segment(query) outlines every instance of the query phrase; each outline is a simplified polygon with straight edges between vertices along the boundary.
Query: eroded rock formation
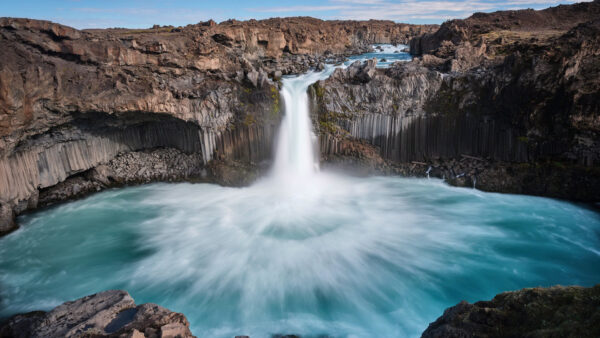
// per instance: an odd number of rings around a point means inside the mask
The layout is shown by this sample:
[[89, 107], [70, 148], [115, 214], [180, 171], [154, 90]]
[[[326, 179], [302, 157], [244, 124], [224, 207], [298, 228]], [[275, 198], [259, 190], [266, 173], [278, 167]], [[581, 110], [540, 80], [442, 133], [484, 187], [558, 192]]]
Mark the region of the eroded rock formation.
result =
[[156, 27], [146, 30], [111, 29], [81, 31], [45, 21], [0, 18], [0, 234], [14, 229], [14, 214], [113, 185], [160, 180], [205, 180], [237, 185], [249, 182], [270, 159], [272, 144], [281, 115], [278, 78], [286, 74], [302, 72], [365, 50], [371, 43], [412, 43], [412, 53], [420, 55], [413, 62], [395, 64], [387, 70], [377, 69], [373, 61], [336, 71], [331, 78], [311, 87], [315, 127], [319, 131], [322, 157], [328, 164], [363, 163], [372, 171], [441, 177], [456, 185], [475, 186], [484, 190], [542, 195], [585, 201], [600, 201], [599, 52], [599, 1], [536, 11], [512, 11], [473, 15], [470, 19], [449, 21], [440, 27], [406, 25], [383, 21], [325, 21], [309, 18], [299, 18], [201, 23], [184, 27]]
[[173, 338], [177, 337], [182, 338], [194, 337], [190, 331], [188, 321], [183, 314], [173, 312], [158, 305], [149, 303], [136, 306], [135, 302], [127, 292], [119, 290], [110, 290], [67, 302], [48, 312], [39, 311], [16, 315], [8, 319], [0, 328], [0, 336], [5, 337], [23, 338], [80, 337], [94, 337]]
[[542, 11], [514, 11], [475, 15], [468, 19], [447, 22], [435, 33], [413, 39], [413, 52], [425, 54], [408, 63], [397, 63], [388, 69], [376, 69], [374, 62], [353, 65], [345, 70], [337, 70], [329, 79], [316, 83], [312, 88], [315, 127], [320, 130], [322, 156], [328, 160], [339, 161], [340, 145], [355, 141], [379, 147], [382, 158], [390, 162], [379, 170], [413, 175], [443, 177], [451, 183], [493, 191], [532, 194], [595, 202], [600, 200], [600, 20], [600, 1], [570, 6], [562, 6]]
[[[50, 22], [24, 19], [0, 18], [0, 170], [0, 234], [14, 229], [13, 215], [35, 207], [116, 184], [162, 180], [214, 180], [227, 184], [242, 184], [254, 176], [261, 163], [271, 157], [271, 146], [281, 115], [278, 79], [285, 74], [300, 72], [366, 49], [372, 43], [408, 43], [410, 38], [434, 30], [435, 26], [413, 26], [384, 21], [325, 21], [309, 18], [298, 18], [223, 22], [219, 25], [211, 21], [183, 27], [157, 27], [143, 30], [117, 29], [81, 31]], [[122, 166], [119, 161], [128, 158], [129, 152], [141, 163]], [[151, 152], [158, 148], [170, 148], [164, 151]], [[168, 168], [162, 171], [156, 165]]]
[[533, 288], [499, 294], [489, 301], [482, 301], [471, 304], [464, 301], [448, 309], [422, 333], [422, 338], [501, 337], [600, 337], [600, 284], [590, 288], [578, 287], [564, 287], [558, 286], [547, 288]]

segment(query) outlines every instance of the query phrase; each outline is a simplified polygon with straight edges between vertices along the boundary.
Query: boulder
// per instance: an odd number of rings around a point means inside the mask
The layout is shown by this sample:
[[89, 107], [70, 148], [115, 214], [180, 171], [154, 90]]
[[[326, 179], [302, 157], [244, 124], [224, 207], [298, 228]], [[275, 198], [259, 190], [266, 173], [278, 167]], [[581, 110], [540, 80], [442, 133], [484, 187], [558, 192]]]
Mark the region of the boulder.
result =
[[443, 337], [447, 338], [470, 337], [600, 337], [600, 284], [591, 288], [558, 286], [549, 288], [533, 288], [499, 294], [490, 301], [483, 301], [473, 304], [463, 301], [447, 310], [423, 332], [422, 338], [434, 338]]
[[373, 78], [376, 73], [377, 58], [373, 58], [373, 59], [368, 60], [358, 68], [355, 77], [354, 75], [354, 79], [356, 82], [365, 83], [370, 82]]
[[259, 86], [258, 85], [259, 77], [259, 72], [255, 70], [251, 70], [253, 71], [249, 71], [246, 75], [246, 79], [255, 87]]
[[0, 337], [43, 337], [48, 338], [57, 337], [80, 337], [84, 336], [103, 337], [194, 337], [189, 330], [189, 323], [183, 314], [173, 312], [156, 304], [144, 304], [137, 306], [132, 298], [126, 291], [118, 290], [109, 290], [64, 303], [48, 312], [37, 311], [13, 316], [0, 328]]

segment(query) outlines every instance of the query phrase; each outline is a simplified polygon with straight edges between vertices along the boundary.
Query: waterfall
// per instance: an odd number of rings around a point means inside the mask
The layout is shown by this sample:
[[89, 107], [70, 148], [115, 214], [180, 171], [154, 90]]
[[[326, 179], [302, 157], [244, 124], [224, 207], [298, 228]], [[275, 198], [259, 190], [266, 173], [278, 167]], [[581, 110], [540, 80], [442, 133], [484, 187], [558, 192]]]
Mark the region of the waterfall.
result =
[[406, 45], [393, 46], [381, 45], [379, 51], [351, 57], [349, 61], [337, 66], [326, 65], [324, 71], [311, 71], [305, 74], [297, 76], [287, 76], [282, 79], [281, 95], [285, 104], [285, 114], [278, 134], [274, 164], [270, 177], [275, 180], [275, 184], [284, 186], [290, 190], [295, 190], [289, 186], [291, 184], [300, 189], [313, 185], [314, 176], [319, 170], [319, 159], [317, 138], [312, 129], [312, 124], [310, 119], [309, 102], [307, 91], [308, 87], [317, 81], [326, 79], [338, 68], [346, 68], [353, 62], [359, 60], [363, 62], [371, 58], [385, 58], [390, 61], [383, 62], [380, 66], [385, 68], [395, 61], [411, 60], [407, 53], [400, 52]]
[[305, 179], [315, 174], [319, 169], [319, 156], [316, 136], [312, 129], [309, 107], [309, 101], [307, 90], [311, 84], [319, 80], [326, 79], [333, 71], [335, 67], [330, 66], [320, 72], [313, 71], [299, 76], [287, 77], [282, 80], [283, 86], [281, 92], [285, 105], [285, 114], [279, 132], [272, 176], [276, 177], [299, 180]]
[[349, 61], [337, 66], [327, 65], [323, 71], [313, 71], [297, 76], [283, 77], [281, 95], [285, 103], [285, 114], [278, 135], [274, 165], [271, 177], [281, 179], [286, 184], [303, 182], [319, 171], [319, 159], [317, 138], [312, 129], [307, 91], [308, 87], [315, 82], [329, 77], [336, 68], [346, 68], [353, 62], [359, 60], [363, 62], [370, 58], [387, 59], [388, 61], [381, 63], [380, 67], [386, 67], [396, 61], [411, 60], [407, 53], [401, 52], [405, 45], [394, 46], [390, 45], [374, 45], [379, 49], [371, 53], [351, 57]]

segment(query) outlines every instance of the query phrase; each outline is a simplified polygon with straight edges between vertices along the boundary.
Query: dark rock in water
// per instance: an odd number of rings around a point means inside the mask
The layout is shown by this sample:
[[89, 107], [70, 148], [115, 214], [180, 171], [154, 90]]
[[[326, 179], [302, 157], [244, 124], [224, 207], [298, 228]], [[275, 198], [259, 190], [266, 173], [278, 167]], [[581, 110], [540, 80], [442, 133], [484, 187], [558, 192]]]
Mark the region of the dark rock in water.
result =
[[0, 328], [0, 336], [20, 338], [29, 337], [35, 338], [70, 337], [178, 337], [184, 338], [193, 337], [189, 329], [189, 323], [183, 314], [173, 312], [156, 304], [144, 304], [136, 306], [133, 299], [127, 292], [119, 290], [110, 290], [65, 303], [48, 312], [33, 312], [25, 314], [16, 315], [10, 318]]
[[499, 294], [490, 301], [482, 301], [472, 304], [464, 301], [448, 309], [422, 333], [422, 338], [509, 337], [600, 337], [600, 284], [590, 288], [578, 287], [564, 287], [558, 286], [547, 288], [533, 288]]

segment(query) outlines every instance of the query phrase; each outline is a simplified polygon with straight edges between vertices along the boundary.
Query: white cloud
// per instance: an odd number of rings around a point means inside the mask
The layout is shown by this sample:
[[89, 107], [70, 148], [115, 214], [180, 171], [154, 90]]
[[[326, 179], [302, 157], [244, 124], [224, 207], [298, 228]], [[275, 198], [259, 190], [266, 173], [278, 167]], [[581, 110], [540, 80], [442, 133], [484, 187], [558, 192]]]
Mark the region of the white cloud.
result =
[[376, 4], [380, 4], [386, 2], [383, 0], [331, 0], [331, 2], [337, 3], [354, 4], [365, 5]]
[[107, 9], [105, 8], [76, 8], [75, 11], [86, 13], [108, 13], [115, 14], [138, 15], [153, 15], [158, 14], [161, 12], [157, 9], [130, 8]]
[[270, 13], [295, 12], [313, 12], [328, 11], [348, 9], [353, 7], [347, 6], [332, 5], [328, 6], [292, 6], [282, 7], [260, 8], [250, 8], [247, 10], [253, 12]]
[[466, 0], [453, 1], [445, 0], [428, 0], [424, 1], [412, 0], [329, 0], [329, 4], [318, 6], [287, 6], [268, 8], [252, 8], [247, 10], [254, 12], [267, 13], [317, 12], [336, 11], [335, 15], [328, 14], [327, 17], [358, 20], [373, 19], [381, 19], [408, 22], [413, 22], [417, 20], [442, 21], [454, 18], [465, 18], [476, 12], [487, 12], [512, 8], [516, 6], [520, 8], [533, 7], [537, 8], [553, 6], [562, 3], [571, 3], [575, 0], [510, 0], [506, 1]]

